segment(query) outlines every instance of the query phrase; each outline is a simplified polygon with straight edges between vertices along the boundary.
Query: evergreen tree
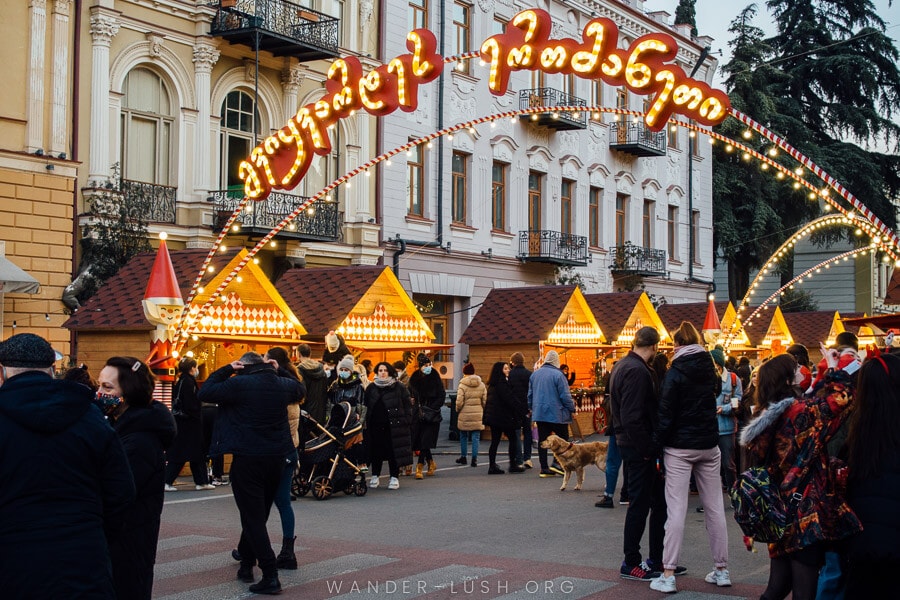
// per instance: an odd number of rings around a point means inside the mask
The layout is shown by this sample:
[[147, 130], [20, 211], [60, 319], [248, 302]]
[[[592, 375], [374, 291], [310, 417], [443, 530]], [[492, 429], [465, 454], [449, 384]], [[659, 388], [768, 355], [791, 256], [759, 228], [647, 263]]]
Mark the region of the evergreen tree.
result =
[[687, 24], [691, 25], [691, 35], [695, 37], [699, 34], [696, 25], [696, 0], [679, 0], [678, 6], [676, 7], [674, 25]]

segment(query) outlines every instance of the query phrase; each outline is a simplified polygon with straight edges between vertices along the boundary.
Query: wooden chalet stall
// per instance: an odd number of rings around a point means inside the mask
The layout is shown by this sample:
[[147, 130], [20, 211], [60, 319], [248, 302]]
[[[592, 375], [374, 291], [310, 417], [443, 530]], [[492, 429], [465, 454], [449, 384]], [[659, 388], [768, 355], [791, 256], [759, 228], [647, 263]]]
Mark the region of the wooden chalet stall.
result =
[[[794, 343], [793, 338], [784, 318], [780, 306], [773, 307], [767, 307], [762, 310], [751, 320], [745, 321], [744, 328], [751, 343], [756, 349], [756, 357], [759, 362], [785, 352], [788, 346]], [[748, 306], [748, 316], [755, 309]]]
[[[306, 331], [270, 282], [259, 266], [251, 261], [227, 287], [205, 315], [186, 321], [188, 338], [181, 355], [192, 352], [201, 370], [201, 381], [211, 371], [238, 358], [246, 351], [265, 352], [268, 348], [277, 345], [288, 346], [298, 344]], [[144, 253], [135, 257], [101, 287], [64, 325], [73, 332], [75, 342], [73, 354], [78, 362], [86, 364], [95, 377], [109, 356], [126, 355], [144, 359], [148, 352], [153, 325], [146, 320], [140, 303], [155, 257], [155, 253]], [[231, 270], [247, 254], [245, 250], [216, 253], [200, 287], [201, 291], [187, 309], [193, 316]], [[181, 292], [185, 299], [208, 250], [170, 250], [171, 260]], [[159, 397], [167, 403], [169, 397]]]
[[706, 339], [707, 344], [711, 347], [719, 343], [728, 345], [727, 353], [735, 356], [748, 355], [751, 359], [755, 357], [756, 350], [752, 345], [732, 303], [728, 301], [714, 301], [712, 304], [720, 323], [720, 333], [710, 335], [702, 329], [710, 306], [708, 302], [698, 303], [666, 304], [659, 306], [657, 311], [666, 329], [670, 334], [678, 328], [683, 320], [691, 322]]
[[[838, 311], [808, 311], [806, 312], [784, 313], [783, 318], [789, 330], [794, 343], [801, 344], [806, 347], [810, 358], [811, 366], [815, 367], [822, 357], [819, 344], [824, 343], [828, 346], [834, 345], [836, 336], [845, 330], [860, 333], [861, 328], [853, 325], [847, 326]], [[864, 315], [857, 313], [851, 313], [843, 319], [861, 317]], [[865, 330], [861, 332], [865, 336]]]
[[549, 350], [556, 350], [560, 355], [561, 364], [568, 365], [576, 377], [572, 389], [578, 411], [576, 415], [583, 433], [591, 433], [593, 408], [578, 407], [584, 397], [579, 391], [595, 385], [595, 366], [600, 352], [606, 347], [604, 335], [579, 288], [575, 286], [535, 286], [515, 288], [498, 288], [491, 291], [458, 341], [469, 346], [469, 360], [483, 379], [487, 380], [494, 362], [508, 362], [513, 352], [521, 352], [525, 358], [525, 366], [530, 369]]
[[[312, 345], [318, 345], [312, 358], [321, 358], [326, 334], [330, 331], [340, 334], [358, 361], [368, 358], [374, 365], [381, 361], [394, 362], [401, 360], [414, 365], [416, 352], [445, 349], [449, 346], [435, 342], [435, 336], [390, 268], [383, 266], [351, 266], [347, 267], [296, 269], [287, 271], [277, 283], [277, 288], [293, 311], [299, 315], [308, 331], [303, 340]], [[443, 379], [452, 379], [452, 369], [439, 369]]]

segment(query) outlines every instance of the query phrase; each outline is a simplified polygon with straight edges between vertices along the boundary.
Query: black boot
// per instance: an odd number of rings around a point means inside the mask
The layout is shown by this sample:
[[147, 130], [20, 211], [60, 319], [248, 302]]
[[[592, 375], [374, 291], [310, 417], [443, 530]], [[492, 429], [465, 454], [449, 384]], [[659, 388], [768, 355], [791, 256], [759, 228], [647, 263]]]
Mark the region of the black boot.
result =
[[489, 468], [488, 474], [503, 474], [506, 472], [505, 471], [501, 469], [494, 463], [490, 463]]
[[280, 594], [282, 590], [281, 584], [277, 576], [277, 572], [273, 575], [263, 575], [262, 579], [257, 583], [252, 585], [248, 588], [251, 593], [271, 595]]
[[281, 550], [277, 557], [277, 561], [276, 565], [278, 569], [296, 570], [298, 567], [297, 559], [294, 553], [294, 545], [296, 537], [290, 538], [283, 538], [283, 542]]
[[237, 572], [237, 579], [238, 579], [246, 583], [252, 583], [254, 580], [253, 567], [253, 563], [246, 561], [242, 561], [239, 569]]

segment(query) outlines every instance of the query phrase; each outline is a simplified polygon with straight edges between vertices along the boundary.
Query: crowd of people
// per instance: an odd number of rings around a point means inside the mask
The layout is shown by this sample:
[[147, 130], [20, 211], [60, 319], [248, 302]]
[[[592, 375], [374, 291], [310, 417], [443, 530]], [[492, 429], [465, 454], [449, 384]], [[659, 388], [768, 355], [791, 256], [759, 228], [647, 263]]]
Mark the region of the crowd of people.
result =
[[[233, 557], [241, 563], [236, 576], [254, 593], [279, 594], [278, 569], [296, 569], [292, 482], [306, 438], [301, 409], [313, 423], [326, 423], [333, 407], [344, 402], [363, 425], [363, 441], [352, 458], [368, 473], [368, 488], [379, 488], [384, 462], [388, 462], [388, 490], [398, 490], [403, 473], [422, 479], [437, 474], [434, 456], [446, 396], [444, 385], [428, 354], [416, 355], [410, 375], [406, 363], [359, 364], [337, 335], [327, 339], [322, 361], [313, 360], [309, 345], [298, 346], [296, 365], [284, 348], [272, 347], [264, 356], [251, 351], [210, 374], [200, 386], [198, 364], [191, 356], [180, 360], [170, 408], [152, 398], [156, 380], [146, 363], [132, 357], [110, 357], [94, 382], [85, 367], [70, 368], [61, 379], [54, 377], [55, 351], [41, 337], [19, 333], [0, 344], [0, 453], [24, 458], [0, 463], [0, 573], [6, 581], [27, 581], [27, 596], [150, 598], [164, 492], [176, 490], [176, 479], [187, 462], [197, 491], [230, 482], [243, 529]], [[785, 536], [769, 545], [770, 571], [763, 599], [877, 597], [889, 589], [892, 568], [899, 565], [900, 507], [900, 357], [876, 352], [863, 363], [853, 334], [842, 333], [813, 370], [807, 349], [796, 344], [752, 370], [748, 360], [733, 361], [720, 346], [708, 352], [696, 327], [685, 321], [675, 332], [672, 359], [659, 351], [660, 334], [650, 326], [637, 330], [631, 351], [614, 365], [605, 383], [610, 415], [605, 492], [595, 506], [611, 509], [619, 471], [623, 472], [621, 503], [625, 505], [621, 578], [650, 582], [652, 590], [676, 592], [676, 577], [688, 571], [679, 562], [690, 493], [699, 493], [713, 566], [704, 580], [719, 587], [730, 586], [727, 514], [723, 496], [743, 468], [766, 465], [790, 507]], [[493, 364], [486, 381], [467, 362], [455, 398], [461, 444], [457, 464], [477, 467], [482, 432], [490, 431], [487, 474], [523, 473], [532, 468], [532, 445], [538, 444], [539, 476], [551, 477], [565, 473], [540, 444], [552, 434], [568, 441], [575, 408], [558, 352], [551, 350], [529, 371], [520, 352]], [[275, 554], [266, 526], [273, 503], [283, 526], [281, 553]], [[39, 576], [36, 569], [49, 543], [59, 566], [52, 577]], [[500, 468], [496, 455], [504, 436], [507, 441], [508, 469]], [[649, 526], [649, 547], [644, 555], [639, 544]], [[226, 480], [223, 456], [231, 455], [230, 478]]]

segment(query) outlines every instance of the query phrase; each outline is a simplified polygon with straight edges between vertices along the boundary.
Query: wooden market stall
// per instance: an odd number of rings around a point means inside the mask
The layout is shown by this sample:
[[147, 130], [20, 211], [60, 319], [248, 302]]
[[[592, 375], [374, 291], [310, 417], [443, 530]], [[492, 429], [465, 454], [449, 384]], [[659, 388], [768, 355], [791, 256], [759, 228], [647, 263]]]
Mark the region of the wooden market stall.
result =
[[[780, 307], [776, 305], [774, 308], [766, 307], [755, 315], [754, 319], [744, 322], [744, 328], [751, 343], [756, 349], [756, 357], [759, 362], [785, 352], [787, 347], [795, 342], [786, 323]], [[755, 309], [748, 307], [748, 316]]]
[[469, 346], [469, 360], [475, 367], [476, 373], [487, 379], [494, 362], [508, 362], [513, 352], [521, 352], [525, 358], [525, 366], [530, 369], [551, 348], [560, 354], [561, 363], [568, 366], [575, 379], [572, 388], [577, 410], [576, 417], [583, 433], [588, 434], [593, 431], [592, 420], [595, 407], [587, 408], [588, 397], [578, 391], [595, 386], [595, 366], [599, 355], [607, 346], [605, 337], [580, 289], [575, 286], [534, 286], [515, 288], [497, 288], [490, 292], [458, 341]]
[[814, 367], [821, 360], [822, 356], [820, 351], [819, 344], [824, 342], [828, 347], [834, 344], [836, 336], [845, 330], [866, 335], [866, 331], [860, 331], [861, 327], [846, 324], [846, 318], [863, 317], [861, 313], [852, 313], [842, 317], [838, 311], [804, 311], [806, 312], [784, 313], [783, 318], [790, 332], [794, 343], [801, 344], [807, 348], [811, 363]]
[[[358, 360], [370, 359], [373, 365], [381, 361], [394, 362], [400, 360], [414, 365], [416, 353], [449, 348], [446, 344], [436, 343], [434, 334], [390, 268], [383, 266], [349, 266], [329, 268], [295, 269], [287, 271], [277, 283], [276, 287], [294, 312], [300, 317], [308, 331], [304, 338], [306, 342], [324, 349], [324, 337], [332, 330], [341, 336]], [[441, 372], [444, 379], [452, 379], [452, 369]]]
[[[711, 344], [721, 343], [728, 346], [727, 350], [728, 354], [738, 356], [745, 355], [752, 359], [756, 357], [756, 349], [751, 342], [741, 320], [738, 316], [733, 304], [729, 301], [713, 301], [713, 307], [720, 322], [721, 333], [711, 338]], [[704, 323], [709, 307], [709, 302], [699, 303], [665, 304], [658, 307], [657, 311], [667, 331], [672, 332], [678, 328], [683, 320], [690, 322], [702, 333]]]

